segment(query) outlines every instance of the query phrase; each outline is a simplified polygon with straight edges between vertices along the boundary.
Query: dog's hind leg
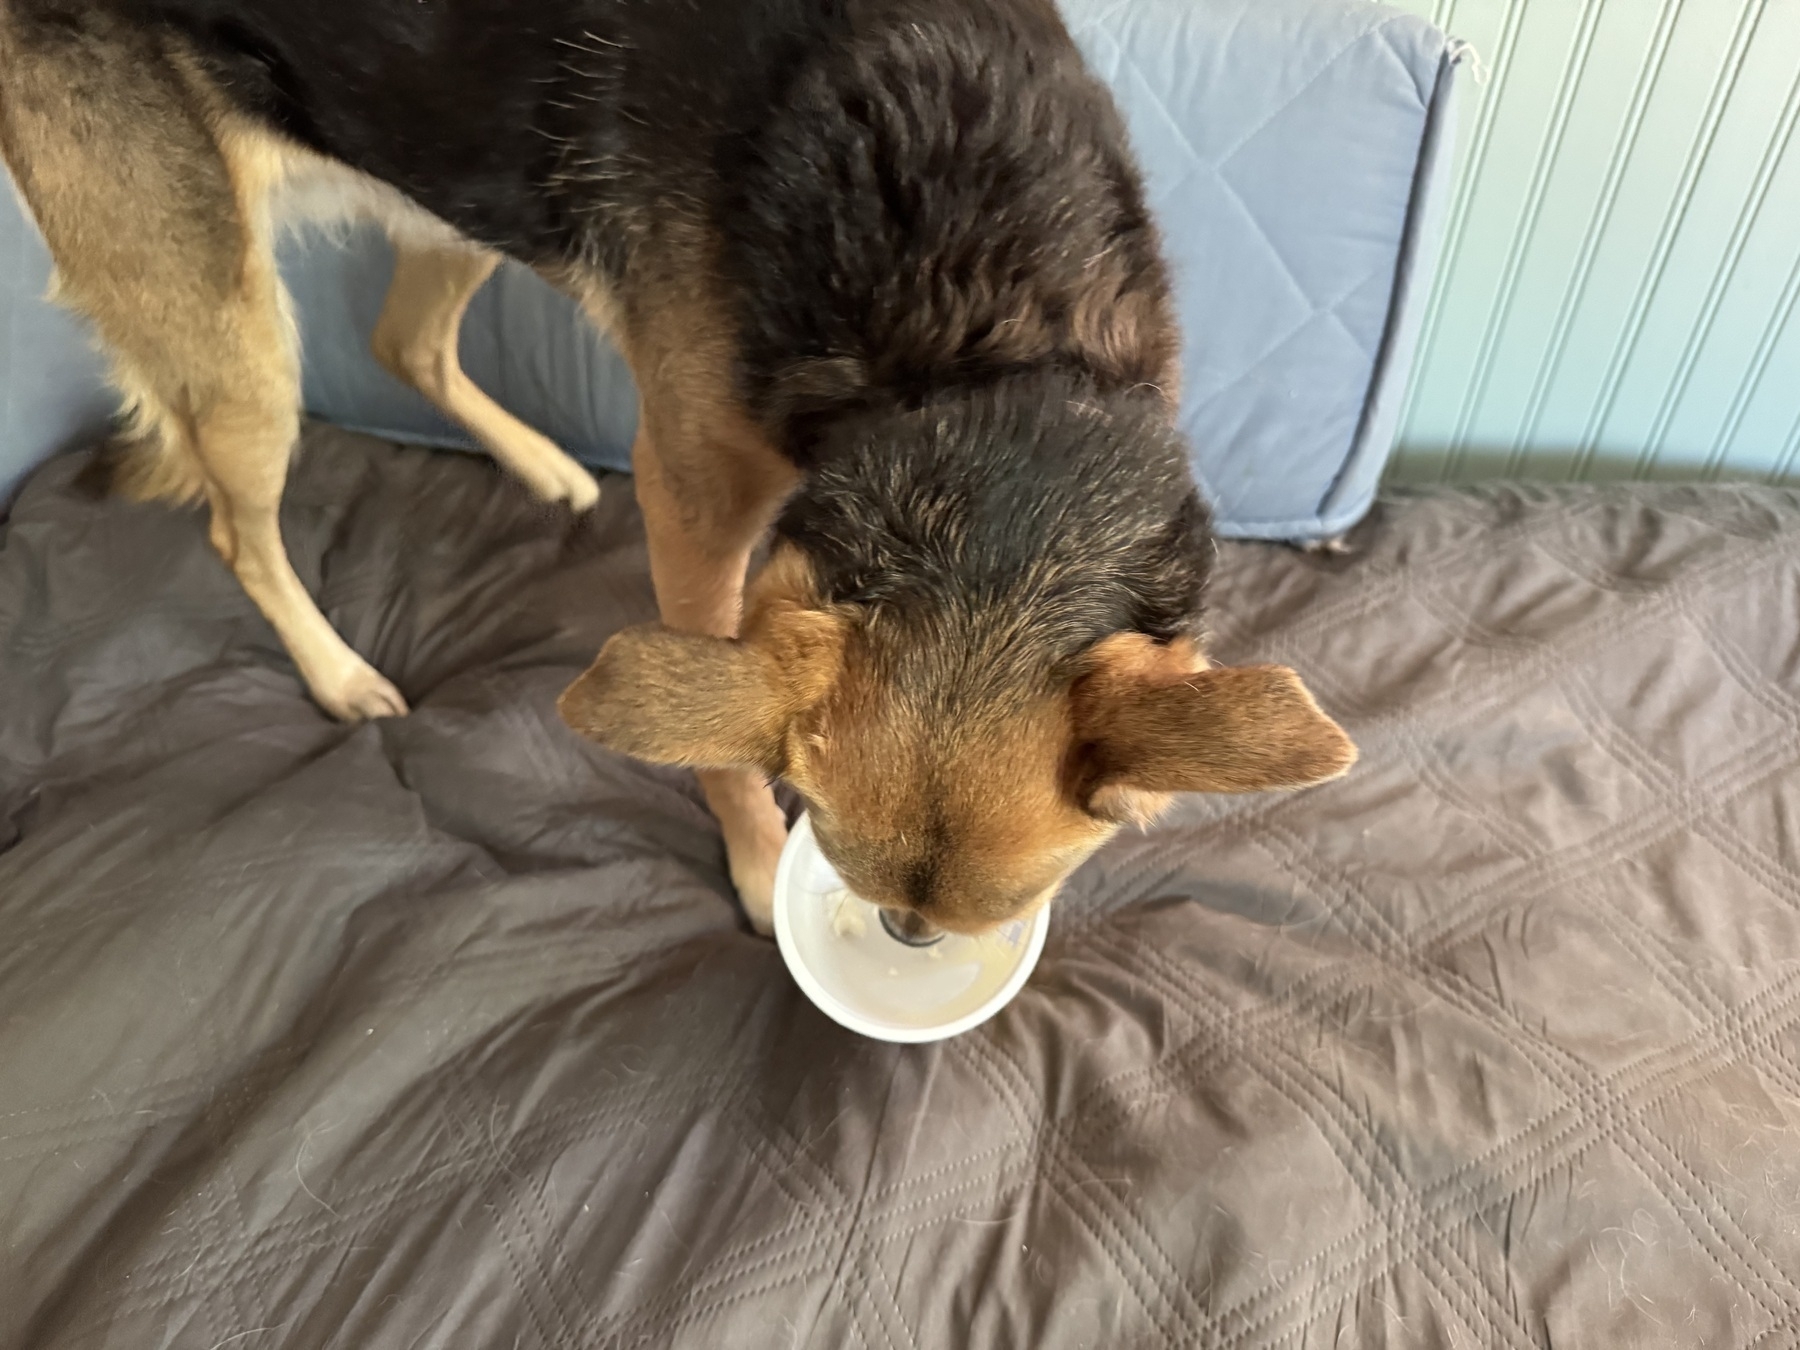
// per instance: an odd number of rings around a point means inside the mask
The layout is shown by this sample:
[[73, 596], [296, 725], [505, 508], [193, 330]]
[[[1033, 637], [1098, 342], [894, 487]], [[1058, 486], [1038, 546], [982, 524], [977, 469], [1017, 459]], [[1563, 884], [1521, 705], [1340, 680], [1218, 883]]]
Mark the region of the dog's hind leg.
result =
[[123, 479], [136, 495], [178, 500], [204, 496], [211, 507], [210, 541], [281, 638], [317, 702], [338, 717], [401, 715], [406, 706], [396, 690], [343, 642], [307, 594], [285, 553], [277, 513], [298, 425], [298, 350], [271, 247], [267, 197], [280, 168], [280, 150], [265, 135], [230, 120], [199, 77], [158, 41], [94, 8], [74, 9], [40, 26], [0, 8], [0, 146], [48, 243], [56, 266], [57, 297], [93, 322], [132, 408], [137, 464]]
[[458, 333], [468, 303], [500, 262], [499, 255], [478, 248], [417, 244], [402, 238], [394, 239], [397, 256], [394, 276], [371, 342], [375, 356], [389, 371], [419, 391], [438, 408], [465, 427], [490, 454], [546, 501], [566, 501], [578, 512], [592, 507], [600, 491], [592, 475], [553, 443], [498, 406], [463, 372], [458, 355]]

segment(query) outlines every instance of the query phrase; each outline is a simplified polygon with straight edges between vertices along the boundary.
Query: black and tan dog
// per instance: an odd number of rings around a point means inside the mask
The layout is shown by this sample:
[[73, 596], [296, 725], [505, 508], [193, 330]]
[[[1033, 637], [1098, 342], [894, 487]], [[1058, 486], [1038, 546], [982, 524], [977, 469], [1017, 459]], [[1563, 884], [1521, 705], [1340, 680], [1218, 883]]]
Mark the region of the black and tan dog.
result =
[[[507, 254], [579, 299], [626, 352], [643, 400], [634, 462], [663, 624], [618, 634], [560, 703], [575, 730], [633, 756], [698, 767], [750, 917], [764, 927], [784, 824], [767, 782], [779, 774], [806, 799], [823, 849], [864, 896], [950, 929], [974, 931], [1040, 904], [1119, 824], [1151, 816], [1171, 793], [1296, 787], [1343, 773], [1355, 751], [1290, 670], [1209, 668], [1196, 643], [1212, 542], [1173, 422], [1177, 345], [1165, 271], [1119, 118], [1043, 0], [0, 0], [0, 148], [55, 257], [58, 297], [94, 323], [132, 412], [118, 487], [143, 499], [208, 501], [213, 543], [283, 639], [319, 704], [345, 719], [403, 714], [402, 696], [334, 632], [294, 575], [278, 532], [278, 505], [298, 423], [297, 343], [270, 244], [282, 216], [364, 214], [385, 222], [400, 257], [375, 351], [543, 496], [586, 508], [598, 491], [587, 472], [476, 389], [457, 365], [457, 329], [468, 299]], [[773, 526], [772, 560], [743, 595], [749, 557]]]

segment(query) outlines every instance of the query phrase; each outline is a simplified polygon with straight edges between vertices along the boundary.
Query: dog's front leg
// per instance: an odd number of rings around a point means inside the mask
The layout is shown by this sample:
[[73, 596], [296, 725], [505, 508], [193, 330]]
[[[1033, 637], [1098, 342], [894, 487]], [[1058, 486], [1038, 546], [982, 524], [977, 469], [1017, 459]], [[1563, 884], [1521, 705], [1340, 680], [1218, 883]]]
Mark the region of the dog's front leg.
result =
[[[652, 430], [648, 414], [642, 419], [632, 454], [636, 488], [645, 523], [652, 578], [662, 620], [671, 628], [718, 637], [736, 637], [741, 615], [743, 590], [750, 557], [794, 479], [792, 470], [773, 451], [737, 436], [699, 446], [678, 427]], [[703, 769], [697, 775], [708, 803], [720, 822], [733, 882], [754, 928], [765, 936], [772, 932], [774, 875], [787, 832], [784, 816], [763, 773], [747, 769]]]

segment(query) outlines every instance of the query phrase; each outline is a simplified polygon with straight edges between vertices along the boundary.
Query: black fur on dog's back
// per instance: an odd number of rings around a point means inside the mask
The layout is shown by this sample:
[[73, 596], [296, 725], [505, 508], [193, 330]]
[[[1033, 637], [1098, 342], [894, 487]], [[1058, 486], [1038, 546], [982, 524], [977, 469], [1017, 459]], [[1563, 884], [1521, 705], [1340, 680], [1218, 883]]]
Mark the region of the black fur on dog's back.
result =
[[1046, 0], [432, 0], [9, 0], [13, 14], [50, 26], [106, 11], [179, 40], [196, 53], [238, 108], [316, 150], [395, 186], [476, 240], [549, 270], [595, 266], [634, 300], [628, 273], [674, 231], [698, 226], [712, 239], [711, 279], [736, 323], [737, 393], [804, 469], [844, 437], [819, 438], [818, 426], [840, 412], [902, 411], [1023, 372], [1060, 367], [1103, 399], [1138, 395], [1172, 401], [1177, 339], [1155, 233], [1119, 117]]
[[729, 294], [738, 327], [741, 393], [789, 446], [787, 417], [891, 399], [900, 404], [1051, 361], [1087, 371], [1102, 393], [1172, 380], [1176, 338], [1154, 231], [1117, 114], [1062, 27], [1050, 0], [556, 0], [310, 0], [11, 0], [18, 12], [42, 16], [108, 9], [183, 38], [239, 108], [312, 148], [393, 185], [477, 241], [551, 271], [595, 265], [616, 284], [674, 228], [699, 224], [716, 240], [717, 284]]
[[[324, 152], [394, 184], [471, 236], [548, 270], [594, 266], [616, 287], [626, 310], [660, 303], [658, 286], [640, 284], [670, 237], [697, 230], [712, 242], [702, 265], [734, 326], [735, 395], [807, 476], [781, 527], [817, 554], [829, 592], [847, 597], [866, 591], [871, 559], [890, 558], [892, 576], [917, 561], [902, 538], [906, 511], [930, 498], [966, 522], [969, 566], [990, 556], [1024, 568], [1038, 552], [1065, 559], [1064, 581], [1091, 589], [1076, 630], [1097, 637], [1116, 626], [1166, 637], [1192, 625], [1210, 556], [1204, 514], [1169, 426], [1178, 343], [1158, 243], [1118, 115], [1045, 0], [696, 0], [692, 3], [477, 0], [419, 5], [416, 0], [97, 0], [176, 28], [202, 49], [238, 105]], [[831, 544], [866, 531], [849, 553]]]
[[900, 407], [1050, 363], [1081, 373], [1105, 396], [1136, 387], [1170, 396], [1177, 342], [1155, 235], [1118, 116], [1045, 2], [1016, 0], [976, 5], [898, 0], [854, 7], [863, 20], [806, 52], [773, 98], [720, 141], [715, 177], [723, 193], [716, 219], [728, 275], [742, 312], [742, 362], [746, 392], [803, 462], [814, 452], [804, 421], [854, 403]]

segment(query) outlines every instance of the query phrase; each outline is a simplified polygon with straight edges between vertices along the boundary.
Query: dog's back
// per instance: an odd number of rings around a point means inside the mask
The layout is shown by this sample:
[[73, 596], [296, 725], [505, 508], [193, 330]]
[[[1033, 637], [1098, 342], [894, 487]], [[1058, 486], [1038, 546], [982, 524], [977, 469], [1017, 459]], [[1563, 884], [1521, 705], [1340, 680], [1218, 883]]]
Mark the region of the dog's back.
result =
[[[615, 288], [640, 275], [709, 266], [734, 298], [744, 394], [776, 419], [888, 388], [908, 397], [1053, 358], [1088, 367], [1106, 385], [1156, 384], [1172, 393], [1176, 339], [1150, 220], [1111, 100], [1085, 70], [1049, 0], [698, 0], [691, 4], [381, 0], [9, 0], [14, 27], [107, 30], [142, 63], [153, 48], [188, 55], [236, 111], [285, 138], [390, 185], [473, 240], [551, 272], [595, 265]], [[17, 42], [12, 60], [30, 60], [32, 43]]]

